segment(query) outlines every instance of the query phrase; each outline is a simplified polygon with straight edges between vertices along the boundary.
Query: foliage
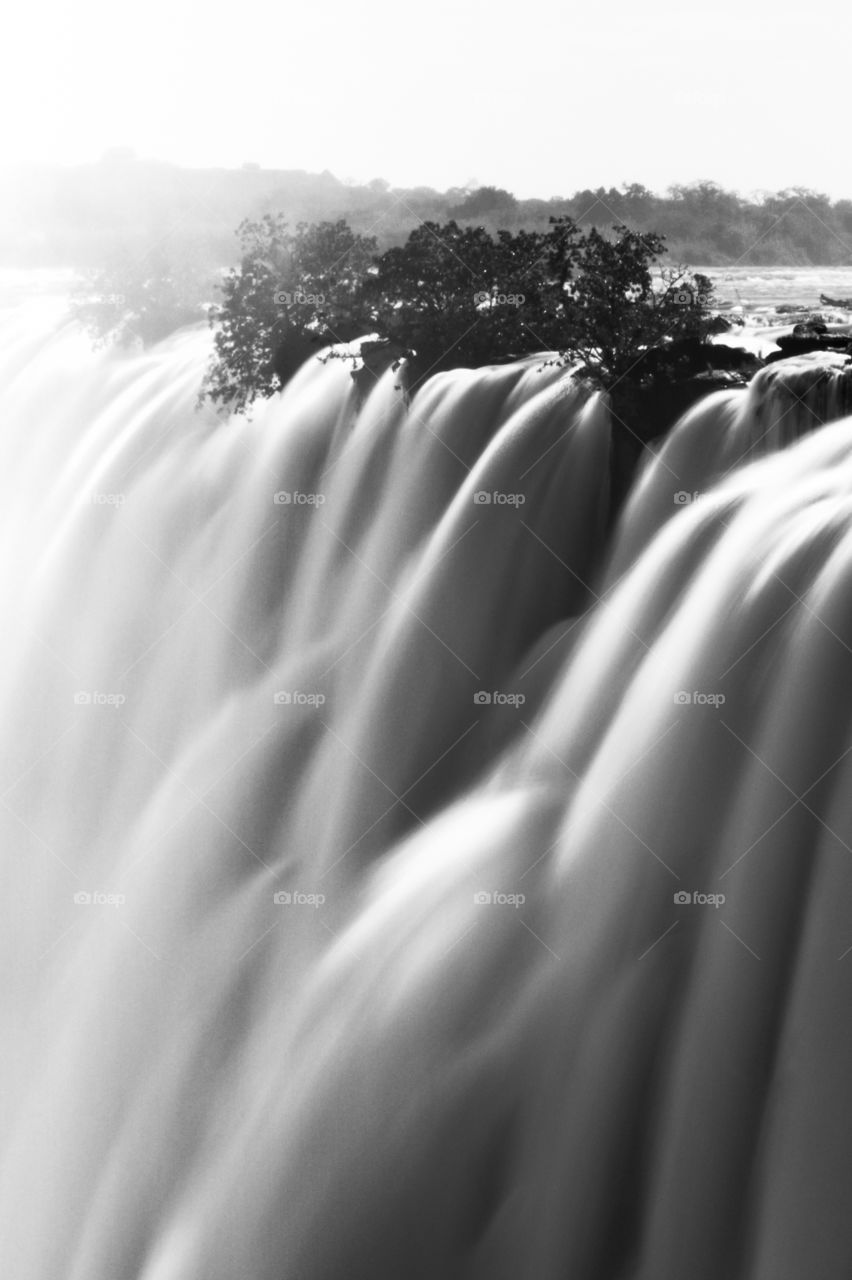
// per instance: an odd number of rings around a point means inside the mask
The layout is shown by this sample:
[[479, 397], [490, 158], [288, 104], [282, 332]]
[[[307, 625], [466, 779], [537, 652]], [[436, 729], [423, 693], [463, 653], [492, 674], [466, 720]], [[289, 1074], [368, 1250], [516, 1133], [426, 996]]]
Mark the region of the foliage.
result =
[[[375, 243], [358, 236], [343, 222], [301, 228], [291, 236], [283, 219], [271, 216], [241, 226], [242, 262], [223, 282], [224, 303], [216, 315], [215, 355], [203, 392], [217, 402], [243, 411], [255, 396], [269, 394], [285, 381], [288, 370], [281, 353], [290, 347], [296, 368], [314, 345], [352, 342], [356, 337], [377, 337], [408, 360], [412, 384], [442, 370], [481, 365], [531, 352], [559, 352], [558, 359], [601, 388], [609, 389], [630, 376], [643, 351], [675, 339], [701, 341], [728, 325], [709, 314], [711, 281], [682, 269], [659, 270], [665, 244], [660, 236], [616, 225], [612, 239], [567, 217], [553, 218], [548, 232], [501, 231], [494, 237], [482, 228], [426, 221], [412, 232], [406, 244], [375, 256]], [[353, 350], [336, 347], [330, 354], [351, 360]]]
[[594, 227], [585, 234], [571, 218], [556, 218], [551, 239], [554, 246], [551, 269], [562, 271], [569, 266], [565, 279], [567, 321], [560, 356], [563, 363], [577, 364], [577, 374], [608, 390], [642, 370], [642, 352], [675, 341], [701, 341], [728, 328], [727, 321], [711, 314], [713, 284], [707, 277], [684, 268], [658, 268], [665, 251], [665, 239], [653, 232], [636, 232], [623, 225], [614, 226], [615, 238], [607, 239]]
[[215, 402], [243, 412], [256, 396], [270, 394], [282, 384], [276, 355], [294, 332], [321, 340], [344, 341], [360, 335], [354, 311], [375, 247], [375, 240], [354, 234], [345, 222], [299, 225], [293, 233], [282, 215], [267, 214], [258, 221], [245, 220], [240, 226], [241, 265], [228, 271], [220, 287], [224, 301], [210, 311], [210, 321], [216, 328], [214, 343], [215, 354], [201, 393]]
[[180, 327], [200, 320], [205, 315], [201, 301], [211, 286], [202, 269], [188, 254], [173, 260], [161, 245], [149, 253], [137, 254], [131, 251], [115, 251], [102, 268], [88, 271], [74, 290], [71, 303], [71, 312], [98, 344], [117, 342], [123, 345], [138, 343], [145, 347], [164, 338]]
[[488, 186], [468, 192], [458, 204], [450, 207], [447, 211], [451, 219], [463, 219], [480, 218], [488, 213], [511, 214], [517, 210], [518, 200], [505, 189]]
[[101, 267], [105, 248], [138, 255], [165, 237], [170, 240], [172, 261], [180, 260], [179, 250], [202, 253], [207, 276], [236, 263], [233, 229], [246, 215], [256, 221], [265, 213], [286, 209], [290, 223], [346, 220], [356, 233], [379, 236], [379, 251], [402, 244], [420, 221], [474, 223], [493, 233], [500, 229], [548, 232], [549, 217], [573, 217], [582, 227], [603, 230], [618, 222], [664, 235], [673, 258], [702, 264], [847, 265], [852, 261], [852, 201], [832, 201], [822, 193], [799, 187], [747, 197], [706, 180], [656, 193], [638, 183], [582, 190], [546, 198], [518, 199], [497, 187], [440, 191], [427, 187], [390, 189], [382, 179], [351, 187], [330, 174], [246, 167], [229, 170], [183, 169], [149, 160], [113, 155], [97, 164], [16, 171], [0, 178], [3, 216], [0, 222], [0, 260], [10, 265]]
[[539, 233], [501, 231], [495, 238], [481, 228], [464, 228], [453, 220], [444, 225], [426, 221], [412, 233], [404, 246], [386, 251], [376, 262], [375, 270], [364, 279], [363, 295], [365, 324], [409, 354], [417, 379], [454, 367], [482, 365], [503, 357], [551, 347], [564, 321], [563, 299], [556, 283], [547, 272], [546, 237]]

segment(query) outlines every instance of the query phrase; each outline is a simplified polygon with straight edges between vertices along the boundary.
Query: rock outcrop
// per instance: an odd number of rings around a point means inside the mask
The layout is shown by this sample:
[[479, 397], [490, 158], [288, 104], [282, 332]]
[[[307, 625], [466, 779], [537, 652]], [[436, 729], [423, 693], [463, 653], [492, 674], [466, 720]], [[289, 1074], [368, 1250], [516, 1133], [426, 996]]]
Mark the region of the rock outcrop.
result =
[[815, 351], [848, 353], [852, 351], [852, 325], [829, 325], [821, 320], [810, 319], [804, 322], [796, 324], [790, 334], [784, 334], [777, 338], [779, 352], [773, 352], [768, 358], [769, 363]]

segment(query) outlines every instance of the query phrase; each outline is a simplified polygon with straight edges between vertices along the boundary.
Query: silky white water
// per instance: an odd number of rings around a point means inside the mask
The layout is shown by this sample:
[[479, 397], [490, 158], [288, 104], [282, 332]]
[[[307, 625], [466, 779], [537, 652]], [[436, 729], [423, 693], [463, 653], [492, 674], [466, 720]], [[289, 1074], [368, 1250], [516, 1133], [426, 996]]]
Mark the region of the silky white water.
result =
[[[313, 363], [247, 424], [193, 411], [208, 337], [186, 332], [145, 356], [91, 352], [71, 329], [46, 337], [12, 317], [3, 336], [0, 578], [6, 609], [2, 649], [3, 1094], [0, 1223], [1, 1272], [18, 1280], [316, 1280], [388, 1277], [836, 1279], [849, 1263], [852, 886], [849, 796], [852, 705], [852, 419], [821, 425], [796, 408], [758, 463], [706, 449], [702, 475], [679, 424], [645, 469], [610, 548], [607, 543], [609, 422], [605, 403], [536, 363], [434, 378], [407, 408], [388, 373], [362, 407], [344, 367]], [[702, 500], [661, 506], [663, 455], [677, 486]], [[729, 401], [715, 397], [698, 409], [726, 440]]]

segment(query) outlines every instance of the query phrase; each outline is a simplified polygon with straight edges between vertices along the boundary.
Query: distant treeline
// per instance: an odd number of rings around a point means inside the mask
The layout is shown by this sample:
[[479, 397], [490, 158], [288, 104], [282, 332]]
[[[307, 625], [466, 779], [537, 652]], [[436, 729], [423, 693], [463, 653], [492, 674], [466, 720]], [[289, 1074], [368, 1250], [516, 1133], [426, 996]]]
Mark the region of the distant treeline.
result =
[[0, 265], [95, 267], [114, 254], [135, 253], [189, 259], [201, 270], [232, 266], [239, 256], [234, 230], [243, 219], [283, 212], [290, 224], [345, 219], [355, 231], [374, 235], [381, 250], [402, 244], [418, 223], [456, 221], [492, 231], [546, 231], [551, 217], [572, 217], [580, 226], [607, 228], [620, 221], [639, 232], [653, 231], [665, 236], [672, 259], [700, 265], [852, 265], [852, 200], [833, 201], [820, 193], [798, 188], [750, 199], [706, 181], [656, 194], [641, 185], [578, 191], [571, 196], [521, 200], [500, 188], [434, 190], [430, 188], [393, 189], [381, 178], [360, 186], [342, 182], [331, 174], [262, 169], [254, 164], [233, 170], [184, 169], [119, 153], [88, 166], [10, 170], [0, 175]]

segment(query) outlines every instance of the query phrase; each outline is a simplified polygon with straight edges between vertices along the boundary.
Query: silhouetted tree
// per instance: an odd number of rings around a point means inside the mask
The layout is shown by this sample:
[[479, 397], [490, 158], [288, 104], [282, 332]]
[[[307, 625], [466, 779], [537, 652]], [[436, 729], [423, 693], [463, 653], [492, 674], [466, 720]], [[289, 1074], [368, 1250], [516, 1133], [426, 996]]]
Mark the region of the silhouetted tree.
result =
[[675, 339], [701, 341], [726, 324], [709, 315], [710, 281], [685, 269], [660, 271], [657, 264], [665, 249], [662, 237], [616, 225], [614, 238], [581, 229], [571, 217], [553, 218], [548, 232], [490, 233], [483, 228], [425, 222], [413, 231], [405, 244], [376, 257], [374, 242], [356, 235], [344, 222], [301, 228], [292, 236], [282, 218], [269, 215], [258, 223], [244, 223], [240, 230], [244, 257], [223, 284], [224, 304], [211, 318], [216, 327], [215, 354], [202, 394], [242, 411], [255, 397], [278, 389], [314, 346], [332, 345], [329, 355], [354, 360], [357, 352], [342, 345], [363, 337], [378, 338], [408, 360], [413, 384], [439, 371], [476, 366], [537, 351], [558, 351], [561, 362], [576, 365], [576, 374], [607, 390], [628, 377], [643, 351]]
[[453, 221], [443, 225], [427, 221], [413, 232], [404, 246], [390, 249], [376, 260], [374, 272], [365, 278], [362, 295], [371, 328], [407, 352], [417, 379], [455, 367], [480, 365], [503, 357], [551, 346], [564, 320], [562, 294], [547, 269], [546, 237], [540, 233], [499, 233], [495, 238], [482, 228], [463, 228]]
[[710, 279], [685, 267], [663, 269], [659, 264], [665, 252], [665, 239], [653, 232], [637, 232], [617, 223], [612, 240], [605, 237], [595, 228], [583, 233], [571, 217], [553, 219], [551, 269], [563, 275], [566, 298], [566, 324], [559, 352], [563, 362], [578, 365], [576, 372], [607, 391], [643, 367], [642, 352], [677, 341], [703, 341], [728, 327], [727, 321], [711, 314], [712, 286]]
[[284, 384], [288, 345], [295, 344], [304, 359], [304, 338], [316, 344], [347, 341], [366, 332], [359, 324], [363, 281], [375, 250], [375, 240], [355, 234], [344, 221], [299, 225], [293, 233], [282, 215], [267, 214], [258, 221], [244, 221], [238, 230], [241, 244], [241, 265], [229, 271], [221, 286], [222, 303], [210, 311], [210, 322], [215, 327], [214, 356], [204, 381], [201, 395], [241, 413], [259, 395], [269, 395]]

